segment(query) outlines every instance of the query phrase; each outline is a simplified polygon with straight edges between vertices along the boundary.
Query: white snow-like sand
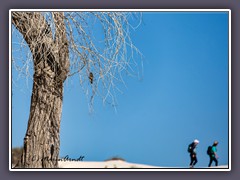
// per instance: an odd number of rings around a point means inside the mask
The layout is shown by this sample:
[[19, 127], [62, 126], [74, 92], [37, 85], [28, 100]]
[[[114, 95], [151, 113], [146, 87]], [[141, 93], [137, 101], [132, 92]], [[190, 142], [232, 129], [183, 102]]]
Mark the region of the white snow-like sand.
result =
[[[127, 162], [120, 160], [111, 160], [109, 161], [98, 162], [90, 161], [59, 161], [59, 168], [94, 168], [92, 169], [97, 168], [162, 168], [166, 169], [171, 168], [175, 168], [175, 167], [163, 167], [147, 165], [143, 164], [139, 164]], [[214, 166], [210, 168], [221, 168], [226, 169], [229, 167], [226, 165], [222, 165], [217, 167]], [[183, 168], [184, 167], [180, 167], [179, 169]], [[207, 167], [203, 167], [201, 168], [205, 168]], [[202, 167], [197, 167], [200, 168]]]
[[217, 167], [215, 166], [209, 167], [212, 168], [228, 168], [228, 165], [222, 165], [218, 166]]
[[127, 162], [120, 160], [111, 160], [109, 161], [98, 162], [90, 161], [59, 161], [59, 168], [163, 168], [161, 167], [148, 165], [132, 163]]

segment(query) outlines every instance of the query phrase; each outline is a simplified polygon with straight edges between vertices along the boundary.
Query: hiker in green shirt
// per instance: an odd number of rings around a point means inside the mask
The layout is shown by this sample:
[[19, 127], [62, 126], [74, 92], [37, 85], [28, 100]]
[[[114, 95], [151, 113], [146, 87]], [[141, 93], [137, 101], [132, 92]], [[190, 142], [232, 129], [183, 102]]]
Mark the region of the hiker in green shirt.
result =
[[214, 161], [215, 162], [215, 166], [218, 166], [218, 158], [219, 158], [217, 154], [217, 150], [216, 146], [218, 145], [218, 141], [214, 141], [213, 145], [212, 146], [212, 151], [210, 155], [209, 154], [210, 160], [208, 167], [211, 167], [212, 162]]

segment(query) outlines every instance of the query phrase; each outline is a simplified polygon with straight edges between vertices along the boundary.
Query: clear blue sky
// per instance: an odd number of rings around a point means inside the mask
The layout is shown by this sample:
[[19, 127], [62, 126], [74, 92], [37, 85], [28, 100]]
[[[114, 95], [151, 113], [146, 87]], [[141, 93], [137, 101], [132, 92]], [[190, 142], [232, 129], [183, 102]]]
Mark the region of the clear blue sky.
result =
[[[218, 151], [220, 165], [228, 164], [228, 149], [229, 142], [228, 135], [229, 131], [228, 124], [228, 12], [145, 12], [143, 16], [143, 21], [140, 27], [132, 33], [133, 41], [144, 55], [144, 72], [142, 81], [129, 77], [125, 78], [127, 87], [122, 89], [125, 94], [118, 94], [117, 98], [118, 102], [117, 113], [110, 106], [104, 106], [100, 103], [95, 104], [95, 114], [89, 114], [88, 103], [78, 82], [78, 77], [73, 77], [65, 86], [63, 109], [60, 136], [61, 141], [60, 152], [61, 157], [68, 155], [72, 158], [77, 158], [82, 155], [85, 161], [102, 161], [113, 156], [119, 156], [130, 162], [169, 167], [188, 167], [190, 158], [186, 148], [196, 137], [200, 142], [198, 149], [198, 163], [196, 167], [208, 166], [208, 157], [206, 153], [207, 146], [212, 144], [214, 140], [219, 140]], [[22, 146], [24, 136], [26, 131], [29, 112], [32, 83], [30, 79], [28, 87], [24, 78], [20, 78], [13, 87], [12, 106], [12, 147]], [[16, 78], [16, 73], [13, 68], [13, 78]]]

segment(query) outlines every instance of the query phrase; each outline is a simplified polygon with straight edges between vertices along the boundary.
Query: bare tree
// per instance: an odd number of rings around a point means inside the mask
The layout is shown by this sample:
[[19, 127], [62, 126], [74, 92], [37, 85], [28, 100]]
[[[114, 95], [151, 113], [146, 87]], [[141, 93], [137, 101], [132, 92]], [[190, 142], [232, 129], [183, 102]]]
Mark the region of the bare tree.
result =
[[[133, 74], [134, 70], [137, 65], [133, 57], [135, 53], [140, 54], [136, 47], [133, 44], [130, 37], [130, 29], [134, 29], [130, 22], [133, 18], [138, 16], [138, 14], [127, 12], [53, 12], [12, 12], [12, 33], [16, 28], [20, 33], [24, 40], [23, 45], [26, 44], [30, 50], [31, 58], [22, 61], [24, 65], [20, 70], [21, 72], [24, 68], [25, 74], [30, 76], [29, 69], [29, 65], [32, 60], [33, 64], [33, 85], [29, 117], [27, 131], [24, 140], [23, 152], [18, 167], [31, 168], [54, 168], [58, 167], [58, 163], [60, 142], [59, 135], [63, 98], [63, 86], [66, 79], [76, 74], [79, 74], [80, 81], [85, 92], [90, 98], [91, 107], [97, 94], [105, 102], [115, 105], [115, 91], [118, 90], [117, 85], [119, 82], [124, 83], [123, 76], [123, 71], [129, 75]], [[13, 64], [17, 64], [16, 59], [12, 58]], [[93, 30], [98, 27], [98, 31]]]

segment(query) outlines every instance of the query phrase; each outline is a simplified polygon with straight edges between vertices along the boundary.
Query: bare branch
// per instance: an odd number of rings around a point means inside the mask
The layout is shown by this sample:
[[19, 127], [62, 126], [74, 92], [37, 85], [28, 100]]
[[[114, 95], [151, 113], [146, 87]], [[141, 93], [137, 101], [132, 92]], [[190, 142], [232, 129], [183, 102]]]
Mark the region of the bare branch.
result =
[[[141, 23], [141, 13], [121, 12], [40, 12], [13, 12], [12, 17], [13, 25], [20, 31], [30, 48], [33, 55], [38, 51], [46, 51], [41, 54], [51, 56], [50, 52], [58, 53], [58, 56], [54, 56], [56, 61], [68, 77], [79, 74], [81, 84], [90, 101], [90, 108], [93, 104], [95, 95], [101, 97], [104, 103], [109, 103], [115, 106], [116, 104], [115, 91], [122, 93], [118, 85], [120, 83], [126, 85], [123, 78], [127, 75], [133, 75], [137, 76], [139, 63], [135, 59], [136, 54], [142, 56], [140, 52], [134, 45], [131, 38], [131, 34]], [[26, 70], [30, 60], [26, 60], [25, 63]], [[35, 66], [37, 65], [41, 66], [41, 62], [34, 62]], [[132, 22], [136, 22], [136, 26], [132, 26]], [[20, 68], [15, 66], [18, 70]], [[133, 19], [138, 21], [133, 21]]]

